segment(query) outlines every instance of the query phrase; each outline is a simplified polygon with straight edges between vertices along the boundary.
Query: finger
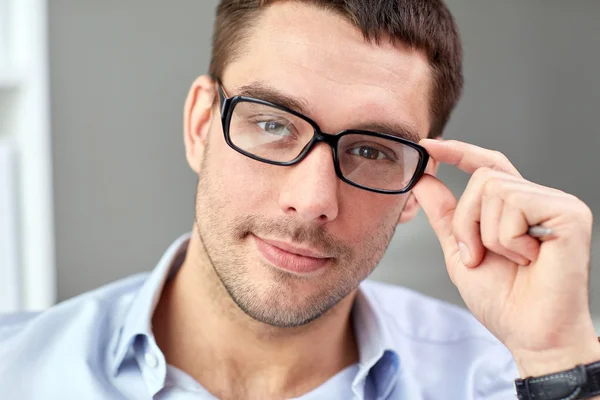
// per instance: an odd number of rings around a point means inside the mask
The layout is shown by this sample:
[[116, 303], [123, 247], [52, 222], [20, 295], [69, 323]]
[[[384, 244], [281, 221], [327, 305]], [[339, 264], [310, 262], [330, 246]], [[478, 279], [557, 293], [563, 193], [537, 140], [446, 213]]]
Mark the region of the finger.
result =
[[529, 224], [522, 211], [503, 202], [503, 209], [498, 232], [498, 238], [501, 245], [505, 248], [531, 261], [536, 260], [540, 249], [540, 241], [528, 235]]
[[[494, 179], [500, 179], [509, 181], [520, 182], [524, 179], [517, 177], [499, 171], [494, 171], [488, 168], [480, 168], [472, 176], [460, 200], [457, 205], [453, 220], [453, 231], [457, 242], [465, 244], [469, 257], [469, 261], [464, 264], [471, 267], [479, 265], [485, 254], [486, 248], [481, 237], [481, 226], [480, 228], [482, 205], [482, 197], [483, 189], [489, 180]], [[490, 242], [497, 242], [497, 237], [489, 237]], [[463, 258], [463, 262], [467, 261]], [[489, 234], [490, 231], [485, 231]]]
[[426, 173], [419, 181], [412, 191], [413, 194], [425, 213], [429, 222], [437, 236], [447, 261], [458, 254], [458, 247], [453, 235], [452, 222], [457, 203], [456, 199], [452, 192], [438, 179]]
[[484, 186], [483, 194], [487, 196], [496, 196], [501, 197], [505, 204], [520, 211], [525, 219], [528, 226], [539, 225], [552, 229], [553, 233], [549, 240], [560, 238], [568, 240], [572, 239], [573, 228], [578, 227], [575, 231], [579, 234], [591, 235], [593, 216], [588, 206], [576, 197], [557, 190], [543, 187], [534, 184], [520, 185], [513, 182], [492, 179]]
[[502, 153], [463, 142], [452, 140], [423, 139], [419, 142], [427, 151], [433, 159], [445, 164], [455, 165], [460, 169], [470, 174], [474, 173], [478, 169], [484, 167], [508, 173], [515, 176], [521, 177], [520, 173]]
[[484, 196], [482, 201], [481, 218], [480, 226], [482, 243], [487, 249], [506, 258], [519, 265], [526, 265], [530, 262], [526, 258], [519, 254], [514, 252], [503, 246], [499, 239], [501, 220], [503, 217], [504, 202], [498, 197], [494, 196]]

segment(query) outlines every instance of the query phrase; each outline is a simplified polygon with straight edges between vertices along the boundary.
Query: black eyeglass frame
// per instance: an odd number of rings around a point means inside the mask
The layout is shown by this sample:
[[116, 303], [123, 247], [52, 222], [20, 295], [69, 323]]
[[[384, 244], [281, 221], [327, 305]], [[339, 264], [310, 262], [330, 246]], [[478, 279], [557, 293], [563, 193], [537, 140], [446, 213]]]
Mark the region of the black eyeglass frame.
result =
[[[234, 150], [252, 159], [269, 164], [281, 166], [292, 166], [302, 161], [317, 143], [322, 142], [326, 143], [332, 148], [334, 167], [337, 176], [344, 182], [358, 188], [377, 193], [386, 194], [402, 194], [410, 191], [423, 175], [429, 159], [429, 155], [425, 148], [414, 142], [389, 134], [360, 130], [345, 130], [332, 135], [322, 131], [316, 122], [290, 108], [263, 100], [251, 97], [238, 95], [231, 97], [227, 96], [220, 81], [216, 80], [221, 108], [221, 118], [225, 141]], [[297, 157], [290, 161], [284, 162], [274, 161], [257, 156], [238, 147], [231, 140], [229, 130], [232, 117], [236, 104], [242, 102], [249, 102], [272, 107], [293, 115], [307, 122], [313, 127], [314, 133], [313, 137], [305, 146]], [[338, 153], [338, 143], [340, 139], [349, 134], [357, 134], [388, 139], [408, 146], [416, 150], [419, 154], [419, 160], [412, 178], [404, 189], [398, 190], [391, 190], [377, 189], [361, 185], [345, 177], [341, 171]]]

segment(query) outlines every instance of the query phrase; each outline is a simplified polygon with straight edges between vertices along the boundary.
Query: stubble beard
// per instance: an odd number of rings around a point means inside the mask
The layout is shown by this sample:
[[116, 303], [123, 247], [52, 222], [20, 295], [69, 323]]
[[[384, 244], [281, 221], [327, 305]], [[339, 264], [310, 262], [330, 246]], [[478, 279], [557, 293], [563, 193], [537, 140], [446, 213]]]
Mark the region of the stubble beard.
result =
[[[268, 220], [256, 215], [238, 215], [228, 219], [227, 211], [232, 199], [217, 195], [225, 192], [217, 179], [211, 178], [207, 149], [200, 171], [196, 199], [196, 229], [205, 253], [214, 274], [238, 308], [256, 321], [275, 327], [290, 328], [306, 325], [322, 316], [356, 288], [373, 270], [384, 254], [395, 230], [395, 224], [388, 227], [381, 227], [364, 245], [360, 254], [350, 246], [332, 237], [320, 226], [301, 226], [287, 218]], [[335, 256], [325, 275], [317, 278], [304, 278], [269, 266], [263, 262], [244, 253], [250, 234], [264, 235], [286, 239], [312, 247], [319, 248]], [[268, 271], [268, 279], [254, 280], [252, 272], [256, 267]], [[310, 294], [295, 289], [300, 286], [305, 287], [307, 279], [313, 280]]]

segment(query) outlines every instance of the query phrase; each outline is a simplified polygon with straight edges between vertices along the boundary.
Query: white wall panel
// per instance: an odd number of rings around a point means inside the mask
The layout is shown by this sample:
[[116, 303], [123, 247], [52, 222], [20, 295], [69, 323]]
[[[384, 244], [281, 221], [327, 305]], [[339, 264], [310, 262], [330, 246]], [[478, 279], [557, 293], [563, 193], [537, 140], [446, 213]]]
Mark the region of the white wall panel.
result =
[[18, 211], [15, 150], [9, 142], [0, 144], [0, 313], [16, 311], [21, 308], [21, 285], [18, 256]]

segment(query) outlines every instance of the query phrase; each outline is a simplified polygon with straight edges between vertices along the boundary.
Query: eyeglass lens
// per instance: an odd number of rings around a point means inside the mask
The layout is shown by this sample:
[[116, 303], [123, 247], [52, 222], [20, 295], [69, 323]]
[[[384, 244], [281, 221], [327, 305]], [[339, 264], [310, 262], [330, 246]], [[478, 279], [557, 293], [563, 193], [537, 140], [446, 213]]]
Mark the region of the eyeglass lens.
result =
[[[230, 141], [239, 149], [265, 160], [284, 163], [292, 161], [299, 156], [314, 136], [314, 128], [308, 121], [278, 108], [254, 102], [242, 101], [237, 103], [232, 113], [229, 128]], [[340, 138], [337, 148], [339, 168], [345, 178], [359, 185], [374, 189], [395, 191], [404, 189], [411, 181], [419, 164], [420, 156], [417, 150], [403, 143], [383, 137], [354, 133], [349, 133]]]

